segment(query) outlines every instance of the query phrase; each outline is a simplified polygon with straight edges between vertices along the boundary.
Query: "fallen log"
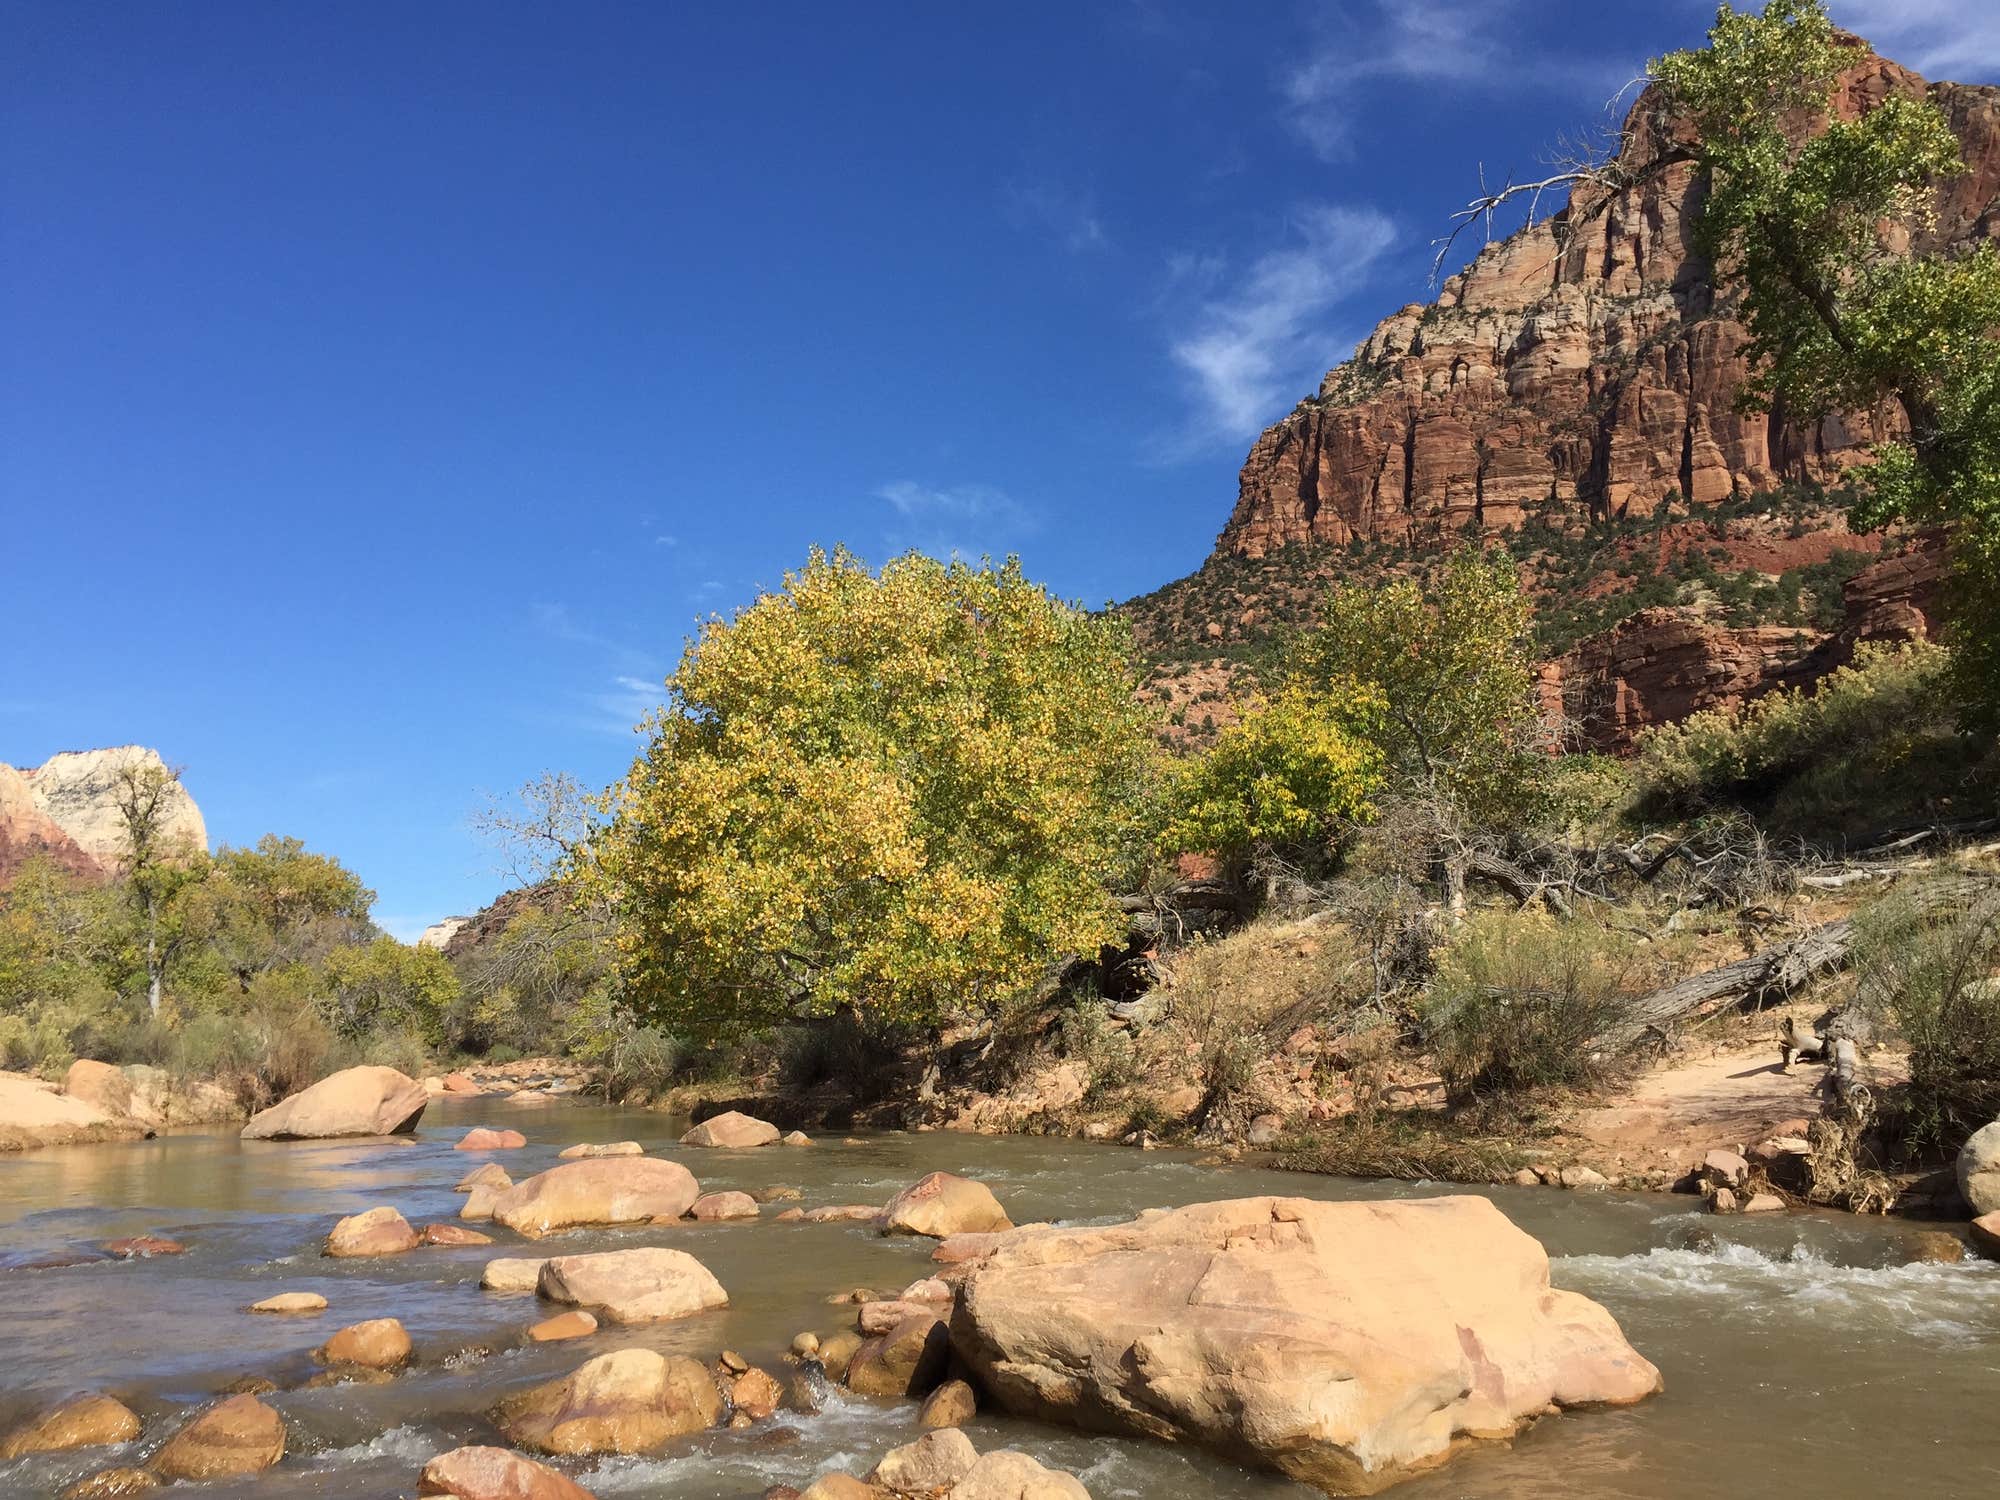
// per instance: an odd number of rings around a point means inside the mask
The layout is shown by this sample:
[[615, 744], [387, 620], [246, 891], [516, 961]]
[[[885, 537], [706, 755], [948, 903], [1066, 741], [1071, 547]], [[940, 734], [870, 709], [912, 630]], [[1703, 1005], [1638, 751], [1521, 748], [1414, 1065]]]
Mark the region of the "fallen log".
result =
[[[1730, 1002], [1754, 1001], [1760, 1004], [1792, 994], [1821, 976], [1845, 967], [1857, 929], [1853, 919], [1844, 918], [1820, 924], [1749, 957], [1689, 977], [1641, 997], [1629, 1007], [1619, 1025], [1597, 1036], [1592, 1046], [1622, 1052], [1651, 1031], [1662, 1031], [1672, 1023], [1708, 1015]], [[1958, 880], [1934, 883], [1912, 892], [1909, 898], [1916, 911], [1924, 913], [1967, 904], [1994, 889], [1992, 881]]]

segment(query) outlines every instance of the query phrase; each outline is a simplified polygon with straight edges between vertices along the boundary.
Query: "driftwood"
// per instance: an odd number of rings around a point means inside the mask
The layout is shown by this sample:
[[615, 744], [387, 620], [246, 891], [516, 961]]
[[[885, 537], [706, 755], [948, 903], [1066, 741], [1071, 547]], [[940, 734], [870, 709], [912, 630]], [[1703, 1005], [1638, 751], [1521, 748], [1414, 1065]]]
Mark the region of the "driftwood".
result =
[[[1790, 995], [1820, 976], [1846, 966], [1857, 928], [1852, 918], [1825, 922], [1749, 957], [1689, 977], [1645, 995], [1628, 1008], [1619, 1025], [1595, 1038], [1596, 1047], [1623, 1051], [1650, 1031], [1664, 1031], [1671, 1023], [1712, 1013], [1726, 1003], [1752, 1001], [1760, 1003]], [[1993, 886], [1977, 879], [1938, 882], [1910, 893], [1915, 909], [1926, 913], [1966, 903]]]

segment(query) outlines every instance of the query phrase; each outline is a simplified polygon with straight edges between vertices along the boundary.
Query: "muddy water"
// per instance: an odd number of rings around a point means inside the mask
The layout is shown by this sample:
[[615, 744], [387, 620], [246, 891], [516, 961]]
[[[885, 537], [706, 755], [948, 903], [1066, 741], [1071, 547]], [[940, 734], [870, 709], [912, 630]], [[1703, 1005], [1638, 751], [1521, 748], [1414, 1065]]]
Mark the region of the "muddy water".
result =
[[[988, 1180], [1018, 1220], [1110, 1221], [1149, 1207], [1271, 1192], [1335, 1199], [1422, 1195], [1435, 1189], [1196, 1165], [1176, 1155], [1062, 1141], [895, 1134], [798, 1150], [681, 1151], [673, 1122], [647, 1112], [475, 1102], [434, 1106], [413, 1144], [274, 1144], [209, 1133], [0, 1158], [0, 1430], [44, 1402], [85, 1388], [118, 1391], [147, 1419], [146, 1437], [132, 1447], [0, 1464], [0, 1496], [46, 1496], [98, 1466], [141, 1459], [180, 1411], [246, 1374], [294, 1386], [313, 1371], [306, 1351], [344, 1323], [393, 1314], [411, 1330], [420, 1363], [389, 1386], [287, 1391], [269, 1398], [287, 1417], [292, 1447], [282, 1467], [254, 1481], [204, 1486], [204, 1497], [407, 1497], [425, 1457], [461, 1442], [493, 1440], [481, 1414], [501, 1393], [561, 1374], [592, 1354], [637, 1343], [709, 1358], [726, 1345], [772, 1367], [797, 1330], [841, 1326], [826, 1294], [858, 1284], [895, 1289], [925, 1272], [929, 1243], [878, 1239], [861, 1226], [748, 1223], [564, 1235], [563, 1251], [667, 1241], [696, 1253], [731, 1290], [732, 1308], [671, 1324], [529, 1349], [519, 1345], [536, 1300], [479, 1291], [483, 1261], [512, 1248], [426, 1249], [381, 1261], [326, 1261], [318, 1245], [336, 1216], [388, 1202], [417, 1224], [456, 1216], [455, 1180], [482, 1157], [449, 1149], [471, 1123], [512, 1124], [530, 1136], [528, 1149], [497, 1154], [518, 1180], [572, 1141], [630, 1139], [686, 1161], [709, 1189], [799, 1185], [807, 1204], [880, 1201], [925, 1171], [941, 1167]], [[1664, 1396], [1625, 1412], [1566, 1415], [1394, 1492], [1405, 1500], [1650, 1497], [1996, 1496], [2000, 1481], [2000, 1266], [1900, 1266], [1905, 1229], [1841, 1216], [1714, 1220], [1688, 1211], [1692, 1200], [1496, 1188], [1500, 1206], [1550, 1248], [1557, 1282], [1602, 1300], [1667, 1378]], [[734, 1500], [841, 1465], [859, 1470], [914, 1433], [914, 1406], [855, 1399], [745, 1432], [715, 1432], [658, 1458], [602, 1460], [575, 1470], [599, 1496]], [[980, 1446], [1016, 1445], [1079, 1473], [1095, 1496], [1308, 1498], [1312, 1491], [1183, 1450], [981, 1418], [970, 1431]], [[113, 1236], [164, 1233], [190, 1245], [178, 1258], [32, 1269], [23, 1264]], [[333, 1306], [315, 1319], [246, 1316], [247, 1303], [282, 1290], [320, 1291]]]

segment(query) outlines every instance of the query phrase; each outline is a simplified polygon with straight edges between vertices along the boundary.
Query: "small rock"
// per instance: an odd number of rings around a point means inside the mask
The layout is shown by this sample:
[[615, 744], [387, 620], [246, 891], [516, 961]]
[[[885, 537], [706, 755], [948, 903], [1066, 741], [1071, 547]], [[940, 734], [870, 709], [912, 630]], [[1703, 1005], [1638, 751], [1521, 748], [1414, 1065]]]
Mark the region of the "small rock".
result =
[[663, 1356], [653, 1350], [630, 1348], [596, 1357], [561, 1379], [511, 1395], [497, 1406], [492, 1418], [511, 1442], [545, 1452], [571, 1455], [652, 1452], [674, 1437], [714, 1427], [722, 1418], [723, 1397], [706, 1368], [686, 1356]]
[[977, 1413], [976, 1393], [965, 1380], [952, 1379], [946, 1381], [924, 1399], [919, 1414], [919, 1425], [923, 1428], [956, 1428], [971, 1420]]
[[526, 1138], [521, 1132], [511, 1129], [498, 1129], [483, 1127], [477, 1127], [470, 1130], [455, 1144], [454, 1149], [461, 1151], [483, 1151], [517, 1149], [526, 1146]]
[[784, 1387], [771, 1375], [762, 1369], [752, 1367], [737, 1374], [730, 1386], [730, 1397], [736, 1413], [760, 1422], [774, 1414], [784, 1398]]
[[1285, 1122], [1281, 1115], [1266, 1113], [1254, 1117], [1247, 1126], [1246, 1137], [1248, 1144], [1254, 1148], [1267, 1148], [1276, 1144], [1282, 1136]]
[[106, 1395], [84, 1395], [62, 1403], [0, 1438], [0, 1461], [11, 1460], [30, 1453], [61, 1451], [82, 1447], [126, 1443], [138, 1437], [142, 1426], [137, 1416], [122, 1403]]
[[1709, 1212], [1721, 1214], [1737, 1212], [1738, 1201], [1735, 1193], [1727, 1187], [1720, 1187], [1715, 1189], [1708, 1199]]
[[464, 1176], [456, 1185], [454, 1190], [461, 1193], [469, 1193], [479, 1188], [489, 1188], [501, 1192], [514, 1185], [506, 1169], [496, 1162], [489, 1162], [480, 1165]]
[[815, 1333], [808, 1331], [796, 1335], [790, 1346], [792, 1353], [803, 1358], [817, 1356], [820, 1346], [820, 1340]]
[[1926, 1230], [1911, 1237], [1906, 1258], [1906, 1264], [1958, 1264], [1965, 1258], [1965, 1244], [1955, 1236], [1944, 1231]]
[[757, 1218], [759, 1214], [758, 1203], [749, 1194], [738, 1191], [722, 1191], [705, 1194], [695, 1200], [687, 1212], [687, 1217], [697, 1221], [714, 1222]]
[[895, 1195], [881, 1211], [881, 1232], [888, 1234], [910, 1234], [940, 1239], [959, 1233], [1000, 1231], [1014, 1226], [989, 1188], [977, 1181], [941, 1171], [932, 1173]]
[[470, 1445], [433, 1457], [422, 1471], [417, 1490], [419, 1497], [448, 1496], [463, 1500], [593, 1500], [592, 1494], [559, 1472], [503, 1448]]
[[1706, 1154], [1699, 1170], [1702, 1177], [1712, 1184], [1732, 1188], [1743, 1186], [1748, 1174], [1750, 1163], [1741, 1155], [1731, 1150], [1715, 1149]]
[[843, 1472], [835, 1471], [819, 1477], [800, 1495], [800, 1500], [879, 1500], [877, 1492], [866, 1483]]
[[881, 1216], [883, 1210], [872, 1205], [860, 1205], [850, 1204], [821, 1206], [805, 1211], [802, 1215], [803, 1221], [811, 1223], [842, 1222], [872, 1222]]
[[775, 1217], [774, 1222], [786, 1223], [803, 1222], [805, 1218], [805, 1211], [799, 1208], [795, 1207], [780, 1211]]
[[149, 1236], [137, 1236], [106, 1241], [100, 1247], [109, 1255], [123, 1259], [141, 1259], [184, 1254], [187, 1246], [171, 1239]]
[[147, 1493], [159, 1487], [161, 1480], [142, 1469], [128, 1468], [113, 1468], [100, 1471], [76, 1482], [61, 1492], [60, 1500], [124, 1500]]
[[324, 1253], [330, 1257], [352, 1258], [382, 1256], [404, 1253], [417, 1247], [418, 1235], [394, 1207], [379, 1207], [338, 1221], [327, 1237]]
[[924, 1397], [942, 1381], [948, 1357], [947, 1326], [934, 1312], [920, 1312], [903, 1319], [884, 1335], [866, 1340], [854, 1352], [844, 1375], [845, 1384], [861, 1395]]
[[1786, 1206], [1784, 1200], [1776, 1194], [1760, 1192], [1751, 1195], [1741, 1210], [1746, 1213], [1784, 1212]]
[[402, 1324], [396, 1318], [383, 1318], [361, 1322], [342, 1329], [314, 1352], [314, 1357], [323, 1363], [331, 1365], [350, 1365], [379, 1370], [395, 1369], [407, 1362], [412, 1352], [411, 1342]]
[[501, 1258], [487, 1262], [480, 1284], [483, 1289], [504, 1292], [536, 1291], [545, 1259], [540, 1258]]
[[531, 1326], [527, 1332], [528, 1339], [535, 1342], [552, 1342], [587, 1336], [597, 1331], [599, 1325], [597, 1319], [589, 1312], [578, 1308], [541, 1321]]
[[278, 1314], [291, 1314], [314, 1313], [327, 1309], [327, 1299], [320, 1294], [308, 1292], [293, 1292], [274, 1295], [251, 1305], [249, 1311], [253, 1313]]
[[681, 1145], [710, 1148], [751, 1148], [765, 1146], [779, 1142], [782, 1135], [775, 1125], [732, 1109], [716, 1115], [695, 1125], [680, 1138]]
[[950, 1492], [951, 1500], [1091, 1500], [1086, 1488], [1072, 1475], [1043, 1465], [1023, 1452], [1003, 1448], [983, 1455]]
[[1973, 1247], [1986, 1258], [2000, 1261], [2000, 1210], [1973, 1219], [1968, 1226], [1968, 1231]]
[[1541, 1185], [1541, 1179], [1534, 1170], [1524, 1167], [1512, 1173], [1511, 1181], [1517, 1186], [1530, 1187]]
[[609, 1143], [579, 1143], [566, 1148], [558, 1153], [559, 1157], [566, 1160], [639, 1156], [644, 1154], [643, 1147], [637, 1142], [629, 1140]]
[[457, 1225], [442, 1223], [427, 1225], [420, 1235], [420, 1245], [437, 1247], [457, 1247], [489, 1245], [493, 1243], [492, 1236]]
[[1561, 1186], [1571, 1189], [1590, 1189], [1609, 1187], [1609, 1182], [1603, 1175], [1586, 1166], [1570, 1166], [1562, 1169], [1558, 1175]]
[[802, 1191], [796, 1186], [778, 1184], [769, 1186], [751, 1193], [752, 1197], [758, 1202], [764, 1204], [785, 1201], [799, 1201], [802, 1197]]
[[268, 1377], [257, 1375], [243, 1375], [218, 1388], [218, 1395], [247, 1395], [260, 1396], [274, 1393], [279, 1390], [277, 1383]]
[[781, 1145], [796, 1147], [809, 1146], [813, 1144], [811, 1138], [802, 1131], [798, 1130], [793, 1130], [781, 1136]]

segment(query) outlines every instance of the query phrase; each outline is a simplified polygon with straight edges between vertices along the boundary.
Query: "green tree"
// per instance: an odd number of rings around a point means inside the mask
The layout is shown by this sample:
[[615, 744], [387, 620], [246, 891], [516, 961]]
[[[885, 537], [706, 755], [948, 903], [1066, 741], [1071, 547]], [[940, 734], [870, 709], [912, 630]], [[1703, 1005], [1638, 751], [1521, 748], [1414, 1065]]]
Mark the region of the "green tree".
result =
[[199, 909], [179, 899], [186, 888], [207, 876], [207, 851], [180, 847], [169, 834], [172, 799], [179, 783], [179, 771], [156, 763], [129, 759], [120, 763], [114, 771], [113, 800], [125, 837], [124, 886], [133, 904], [143, 956], [149, 1014], [159, 1018], [166, 974], [183, 947], [200, 940], [200, 928], [189, 920]]
[[252, 849], [223, 847], [216, 855], [208, 878], [190, 897], [206, 903], [205, 920], [216, 955], [246, 994], [255, 975], [286, 965], [318, 961], [340, 946], [369, 941], [374, 933], [369, 917], [376, 895], [335, 858], [311, 853], [299, 839], [265, 834]]
[[459, 995], [459, 980], [445, 957], [435, 949], [406, 945], [384, 935], [367, 944], [351, 944], [332, 949], [317, 967], [316, 988], [324, 1017], [333, 1030], [350, 1039], [368, 1039], [400, 1031], [432, 1040], [439, 1036], [444, 1017]]
[[730, 620], [709, 622], [667, 683], [667, 704], [647, 724], [651, 743], [611, 798], [611, 821], [571, 868], [615, 900], [625, 993], [642, 1017], [702, 1040], [803, 1016], [851, 1011], [872, 1022], [931, 1023], [997, 1003], [1073, 953], [1092, 952], [1117, 932], [1106, 882], [1143, 847], [1137, 814], [1152, 757], [1122, 621], [1067, 607], [1024, 578], [1016, 562], [975, 567], [907, 554], [874, 573], [848, 554], [814, 551], [805, 566]]
[[1360, 690], [1379, 706], [1369, 722], [1382, 751], [1384, 776], [1392, 790], [1440, 797], [1471, 817], [1498, 822], [1519, 814], [1545, 768], [1543, 723], [1535, 700], [1531, 601], [1522, 594], [1512, 561], [1502, 552], [1488, 556], [1469, 544], [1453, 554], [1428, 590], [1409, 578], [1366, 587], [1335, 588], [1329, 595], [1320, 625], [1295, 639], [1285, 667], [1291, 683], [1325, 701], [1339, 701]]
[[1854, 520], [1867, 529], [1900, 520], [1951, 526], [1957, 561], [1959, 665], [1987, 718], [2000, 709], [2000, 311], [2000, 254], [1989, 240], [1972, 249], [1941, 245], [1934, 230], [1938, 187], [1966, 167], [1944, 111], [1928, 99], [1892, 97], [1850, 120], [1835, 108], [1840, 73], [1864, 55], [1834, 27], [1818, 0], [1774, 0], [1759, 14], [1721, 7], [1706, 47], [1668, 54], [1653, 65], [1664, 108], [1694, 129], [1693, 153], [1710, 182], [1696, 228], [1698, 249], [1740, 281], [1756, 370], [1747, 396], [1753, 405], [1780, 399], [1789, 411], [1809, 418], [1895, 402], [1908, 428], [1845, 476], [1859, 494]]
[[1252, 707], [1241, 721], [1223, 730], [1212, 747], [1175, 767], [1166, 796], [1170, 812], [1162, 843], [1169, 852], [1196, 851], [1240, 858], [1264, 848], [1292, 852], [1325, 845], [1342, 824], [1364, 815], [1381, 777], [1381, 753], [1367, 733], [1382, 719], [1382, 703], [1371, 690], [1357, 688], [1337, 701], [1293, 689]]

